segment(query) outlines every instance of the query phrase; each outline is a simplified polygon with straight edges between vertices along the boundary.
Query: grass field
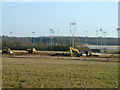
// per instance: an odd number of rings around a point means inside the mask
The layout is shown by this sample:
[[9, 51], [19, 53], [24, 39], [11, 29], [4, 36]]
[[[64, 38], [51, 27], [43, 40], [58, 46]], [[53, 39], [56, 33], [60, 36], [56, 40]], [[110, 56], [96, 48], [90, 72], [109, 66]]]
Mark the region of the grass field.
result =
[[3, 57], [3, 68], [2, 66], [3, 74], [2, 76], [3, 80], [3, 88], [117, 88], [118, 84], [118, 63], [116, 62], [109, 62], [93, 61], [89, 61], [71, 60], [56, 59], [40, 58], [35, 58], [37, 59], [29, 58], [9, 58]]

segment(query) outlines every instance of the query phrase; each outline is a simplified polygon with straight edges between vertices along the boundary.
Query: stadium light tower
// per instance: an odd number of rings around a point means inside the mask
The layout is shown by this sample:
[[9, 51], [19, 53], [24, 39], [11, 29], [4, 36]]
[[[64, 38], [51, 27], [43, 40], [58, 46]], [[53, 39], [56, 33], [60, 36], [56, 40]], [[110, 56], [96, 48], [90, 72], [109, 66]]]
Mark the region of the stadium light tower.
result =
[[106, 45], [106, 41], [107, 41], [105, 37], [106, 37], [106, 31], [103, 32], [104, 37], [105, 41], [104, 39], [105, 43], [103, 44]]
[[54, 32], [52, 28], [52, 35], [53, 39], [52, 37], [53, 41], [52, 39], [52, 44], [54, 44], [54, 36], [55, 30]]
[[97, 39], [96, 37], [97, 41], [96, 45], [98, 45], [98, 29], [96, 32]]
[[120, 38], [120, 28], [117, 28], [118, 34], [118, 38]]
[[101, 47], [102, 45], [102, 36], [103, 32], [101, 28], [100, 30], [101, 34]]
[[[72, 35], [72, 48], [74, 48], [74, 36], [76, 29], [76, 23], [70, 23], [70, 32]], [[74, 29], [72, 29], [73, 26]]]
[[50, 41], [49, 39], [49, 46], [51, 42], [51, 32], [49, 28], [49, 37]]
[[12, 33], [14, 32], [10, 32], [10, 36], [12, 37]]
[[87, 35], [88, 31], [85, 31], [85, 35], [86, 39], [85, 42], [86, 40], [86, 47], [87, 45]]
[[53, 33], [52, 35], [53, 29], [50, 28], [49, 30], [50, 36], [50, 45], [54, 44], [53, 43], [53, 39], [52, 37]]
[[33, 43], [35, 46], [35, 32], [34, 31], [32, 32], [33, 36]]
[[57, 45], [59, 45], [59, 29], [57, 29], [57, 33], [58, 41]]
[[120, 50], [120, 28], [119, 27], [117, 28], [118, 34], [118, 50]]
[[71, 45], [71, 34], [72, 36], [71, 28], [71, 24], [69, 25], [70, 27], [70, 47]]
[[50, 38], [49, 45], [53, 44], [52, 43], [52, 39], [51, 35], [52, 29], [50, 27], [49, 32], [49, 36]]
[[[12, 39], [12, 33], [14, 32], [10, 32], [10, 42], [12, 43], [13, 42]], [[14, 45], [14, 44], [13, 43], [13, 45]]]

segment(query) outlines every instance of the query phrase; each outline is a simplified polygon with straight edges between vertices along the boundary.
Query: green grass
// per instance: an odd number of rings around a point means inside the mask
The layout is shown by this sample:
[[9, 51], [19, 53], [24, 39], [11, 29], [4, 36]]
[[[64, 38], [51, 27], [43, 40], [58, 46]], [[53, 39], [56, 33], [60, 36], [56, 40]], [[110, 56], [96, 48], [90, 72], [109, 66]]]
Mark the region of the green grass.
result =
[[116, 62], [109, 62], [91, 61], [86, 61], [72, 60], [54, 59], [41, 58], [37, 59], [29, 58], [23, 59], [25, 58], [7, 58], [3, 57], [3, 76], [2, 74], [3, 82], [3, 88], [45, 88], [108, 88], [117, 88], [118, 84], [118, 63]]

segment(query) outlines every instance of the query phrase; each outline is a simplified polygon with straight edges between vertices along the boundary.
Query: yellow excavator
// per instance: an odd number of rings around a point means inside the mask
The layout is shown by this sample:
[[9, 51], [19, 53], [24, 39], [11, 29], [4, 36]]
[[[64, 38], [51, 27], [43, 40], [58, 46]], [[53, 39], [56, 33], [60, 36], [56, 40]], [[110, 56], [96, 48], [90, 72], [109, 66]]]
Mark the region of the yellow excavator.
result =
[[81, 52], [77, 49], [70, 47], [70, 55], [73, 56], [78, 56], [76, 57], [85, 56], [92, 56], [92, 52], [87, 51], [83, 51]]
[[71, 56], [75, 56], [79, 57], [82, 56], [82, 53], [77, 49], [70, 47], [70, 54]]
[[27, 49], [27, 52], [30, 54], [36, 54], [36, 52], [37, 52], [35, 48], [31, 48]]
[[10, 50], [11, 49], [7, 47], [3, 47], [2, 52], [3, 53], [7, 53], [12, 54], [14, 53]]

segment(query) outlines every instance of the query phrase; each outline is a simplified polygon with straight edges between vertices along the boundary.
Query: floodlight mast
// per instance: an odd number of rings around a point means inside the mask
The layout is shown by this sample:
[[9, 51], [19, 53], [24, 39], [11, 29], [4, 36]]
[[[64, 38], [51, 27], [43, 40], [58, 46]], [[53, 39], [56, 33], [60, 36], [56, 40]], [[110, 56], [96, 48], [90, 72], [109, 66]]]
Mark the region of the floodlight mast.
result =
[[71, 28], [71, 24], [69, 25], [70, 29], [70, 47], [71, 45], [71, 37], [72, 33]]
[[59, 29], [57, 29], [57, 33], [58, 41], [57, 45], [59, 45]]
[[54, 36], [55, 30], [54, 32], [52, 28], [52, 43], [54, 46]]
[[[70, 23], [70, 31], [72, 35], [72, 48], [74, 48], [74, 36], [76, 29], [76, 23]], [[74, 26], [74, 30], [72, 30], [72, 26]]]
[[14, 32], [10, 32], [10, 36], [12, 37], [12, 33]]
[[102, 33], [103, 35], [102, 29], [100, 29], [101, 35], [101, 47], [102, 45]]
[[117, 28], [118, 34], [118, 38], [120, 38], [120, 28]]
[[88, 31], [85, 31], [85, 35], [86, 39], [85, 42], [86, 40], [86, 47], [87, 45], [87, 35]]
[[49, 35], [50, 39], [49, 44], [50, 46], [52, 41], [51, 36], [51, 28], [49, 28]]
[[106, 31], [103, 32], [104, 36], [104, 42], [105, 40], [104, 45], [106, 45], [106, 41], [107, 43], [106, 38]]
[[52, 35], [53, 29], [50, 28], [49, 30], [50, 32], [50, 45], [54, 44], [53, 43], [53, 39], [52, 37], [53, 33]]
[[120, 28], [119, 27], [117, 28], [118, 34], [118, 50], [120, 50]]
[[49, 37], [50, 41], [49, 39], [49, 46], [51, 43], [51, 32], [49, 27]]
[[33, 43], [35, 47], [35, 32], [31, 32], [33, 33]]
[[97, 39], [96, 37], [97, 41], [96, 45], [98, 45], [98, 29], [96, 32]]
[[12, 44], [12, 33], [14, 32], [10, 32], [10, 41]]

